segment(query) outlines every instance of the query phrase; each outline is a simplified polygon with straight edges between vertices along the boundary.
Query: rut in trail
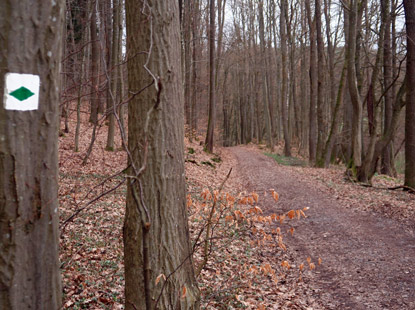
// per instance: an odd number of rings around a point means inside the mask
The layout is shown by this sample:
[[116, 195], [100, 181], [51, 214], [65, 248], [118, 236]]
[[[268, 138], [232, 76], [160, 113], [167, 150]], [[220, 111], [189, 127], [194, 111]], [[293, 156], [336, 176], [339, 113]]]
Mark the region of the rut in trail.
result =
[[273, 188], [280, 194], [280, 202], [275, 206], [270, 196], [264, 198], [263, 206], [266, 211], [279, 213], [310, 206], [306, 219], [297, 225], [295, 233], [288, 243], [296, 258], [304, 261], [304, 257], [323, 258], [323, 263], [313, 274], [311, 281], [312, 292], [322, 309], [343, 309], [364, 310], [371, 309], [406, 310], [415, 309], [415, 236], [399, 222], [381, 215], [342, 207], [339, 202], [327, 192], [320, 190], [301, 180], [301, 175], [288, 167], [278, 165], [274, 160], [256, 152], [243, 147], [234, 147], [226, 149], [235, 156], [238, 162], [237, 170], [249, 190], [254, 190], [260, 193]]

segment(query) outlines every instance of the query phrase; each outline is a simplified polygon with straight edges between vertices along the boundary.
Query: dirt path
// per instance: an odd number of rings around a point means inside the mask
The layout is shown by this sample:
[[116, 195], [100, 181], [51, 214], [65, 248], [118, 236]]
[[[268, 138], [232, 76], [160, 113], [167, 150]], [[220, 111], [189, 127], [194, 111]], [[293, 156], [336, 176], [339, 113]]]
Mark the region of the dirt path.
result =
[[[313, 289], [311, 293], [322, 309], [387, 309], [406, 310], [415, 309], [415, 235], [399, 222], [373, 213], [344, 208], [330, 193], [316, 188], [302, 180], [302, 176], [288, 167], [278, 165], [274, 160], [245, 147], [235, 147], [226, 149], [239, 160], [237, 170], [249, 190], [254, 190], [261, 194], [273, 188], [280, 194], [280, 201], [276, 206], [269, 195], [262, 201], [264, 209], [269, 212], [279, 212], [306, 207], [310, 207], [307, 213], [308, 217], [303, 222], [298, 222], [294, 236], [287, 241], [289, 247], [299, 261], [304, 261], [307, 256], [323, 258], [323, 264], [314, 272], [309, 284]], [[311, 309], [317, 309], [315, 304]]]

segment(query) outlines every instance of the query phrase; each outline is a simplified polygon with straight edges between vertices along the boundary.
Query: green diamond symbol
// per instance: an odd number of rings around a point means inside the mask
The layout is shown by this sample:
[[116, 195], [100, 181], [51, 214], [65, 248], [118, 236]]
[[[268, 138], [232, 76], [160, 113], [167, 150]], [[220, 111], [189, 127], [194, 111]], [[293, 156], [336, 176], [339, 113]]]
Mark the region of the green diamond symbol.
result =
[[14, 97], [20, 101], [23, 101], [29, 98], [35, 94], [28, 89], [24, 87], [21, 87], [17, 89], [10, 93], [10, 95]]

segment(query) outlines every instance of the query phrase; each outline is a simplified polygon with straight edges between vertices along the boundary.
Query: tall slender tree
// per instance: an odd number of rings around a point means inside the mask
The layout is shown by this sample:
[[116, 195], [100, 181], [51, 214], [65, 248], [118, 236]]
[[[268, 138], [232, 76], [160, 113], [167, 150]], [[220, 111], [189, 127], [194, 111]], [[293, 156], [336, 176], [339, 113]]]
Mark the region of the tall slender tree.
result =
[[316, 114], [317, 92], [317, 59], [316, 50], [315, 27], [315, 18], [312, 18], [310, 0], [305, 1], [305, 6], [307, 15], [307, 19], [309, 27], [310, 54], [310, 70], [309, 74], [310, 78], [310, 95], [309, 118], [309, 162], [314, 163], [316, 159], [317, 141], [317, 125]]
[[119, 47], [120, 42], [119, 38], [120, 30], [120, 17], [121, 13], [120, 4], [120, 0], [113, 0], [112, 21], [112, 28], [111, 61], [109, 69], [107, 67], [107, 77], [110, 78], [110, 87], [108, 93], [109, 98], [108, 99], [107, 109], [109, 125], [108, 123], [108, 130], [106, 150], [113, 151], [114, 149], [115, 121], [115, 113], [117, 113], [117, 90], [119, 73], [119, 62], [121, 49]]
[[266, 54], [265, 35], [265, 31], [263, 7], [263, 1], [259, 0], [258, 5], [258, 14], [260, 38], [261, 56], [261, 70], [262, 80], [263, 98], [264, 105], [263, 103], [264, 116], [267, 134], [268, 141], [268, 145], [273, 152], [274, 146], [273, 135], [271, 121], [271, 113], [269, 99], [269, 85], [267, 73], [268, 68], [267, 67]]
[[191, 89], [193, 86], [191, 83], [192, 79], [191, 78], [192, 57], [191, 46], [192, 20], [191, 0], [185, 0], [184, 7], [184, 17], [182, 20], [183, 46], [184, 44], [184, 83], [185, 116], [185, 121], [187, 125], [188, 133], [190, 139], [192, 139], [192, 114], [192, 106]]
[[414, 124], [415, 120], [415, 0], [405, 0], [403, 1], [405, 12], [406, 29], [407, 39], [407, 92], [406, 107], [405, 130], [405, 185], [412, 188], [415, 188], [415, 128]]
[[359, 67], [356, 62], [357, 58], [357, 47], [358, 33], [361, 22], [361, 18], [363, 10], [363, 1], [357, 0], [350, 0], [346, 9], [348, 12], [348, 16], [347, 43], [346, 41], [347, 48], [346, 52], [347, 70], [347, 77], [349, 92], [353, 109], [352, 126], [352, 161], [350, 164], [351, 167], [360, 167], [362, 163], [362, 126], [363, 104], [359, 89], [359, 73], [356, 68]]
[[281, 91], [281, 105], [282, 117], [284, 140], [284, 152], [285, 156], [291, 156], [291, 136], [289, 132], [288, 119], [289, 119], [288, 106], [288, 78], [287, 45], [287, 33], [286, 29], [288, 9], [288, 4], [286, 0], [281, 0], [280, 25], [281, 49], [282, 88]]
[[216, 34], [215, 11], [215, 0], [210, 0], [209, 13], [209, 33], [208, 37], [209, 41], [209, 102], [208, 121], [208, 125], [206, 138], [205, 143], [207, 152], [213, 153], [214, 141], [214, 133], [216, 114], [216, 98], [215, 71], [216, 67], [215, 62], [215, 42]]
[[[130, 172], [131, 177], [128, 186], [126, 213], [124, 227], [125, 291], [126, 310], [173, 309], [197, 309], [199, 305], [199, 293], [193, 269], [187, 220], [184, 166], [184, 104], [180, 58], [180, 31], [178, 2], [174, 0], [148, 0], [144, 1], [126, 0], [127, 54], [135, 56], [128, 60], [128, 74], [129, 92], [136, 95], [129, 103], [129, 134], [128, 141]], [[166, 278], [157, 284], [156, 279], [162, 273]]]
[[324, 86], [325, 75], [324, 56], [324, 43], [322, 33], [321, 0], [315, 0], [315, 18], [316, 32], [317, 54], [317, 139], [316, 158], [317, 160], [321, 158], [323, 150], [325, 138], [326, 122], [324, 115], [324, 109], [325, 111], [324, 102]]
[[[391, 125], [393, 110], [393, 98], [395, 94], [393, 92], [393, 87], [391, 86], [393, 77], [392, 58], [393, 57], [391, 47], [392, 47], [391, 36], [391, 8], [390, 4], [391, 0], [383, 0], [381, 3], [382, 16], [385, 24], [384, 28], [385, 28], [383, 52], [383, 81], [385, 91], [384, 98], [384, 122], [383, 131], [384, 133], [388, 131]], [[382, 156], [382, 160], [381, 173], [396, 177], [396, 171], [394, 163], [393, 148], [393, 139], [384, 150]]]
[[94, 124], [97, 124], [98, 120], [98, 116], [99, 104], [100, 101], [98, 92], [99, 90], [99, 72], [100, 54], [98, 33], [97, 24], [97, 13], [98, 15], [97, 6], [97, 2], [91, 0], [91, 4], [90, 23], [91, 51], [91, 97], [90, 101], [91, 111], [89, 121]]
[[198, 59], [201, 53], [200, 34], [200, 10], [199, 8], [200, 4], [199, 0], [195, 0], [191, 2], [192, 14], [192, 38], [193, 36], [192, 45], [192, 58], [193, 62], [192, 66], [192, 74], [191, 83], [192, 87], [191, 100], [191, 116], [192, 124], [190, 125], [192, 129], [191, 136], [196, 132], [198, 128], [197, 111], [198, 109], [197, 104], [199, 85], [200, 69], [200, 65]]

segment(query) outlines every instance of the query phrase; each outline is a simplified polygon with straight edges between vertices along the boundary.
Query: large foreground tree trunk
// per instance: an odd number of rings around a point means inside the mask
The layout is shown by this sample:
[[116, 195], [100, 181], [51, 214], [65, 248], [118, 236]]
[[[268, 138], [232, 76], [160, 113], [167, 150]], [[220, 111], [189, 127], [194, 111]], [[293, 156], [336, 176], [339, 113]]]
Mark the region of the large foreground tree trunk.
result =
[[407, 92], [406, 109], [405, 132], [405, 185], [415, 189], [415, 128], [414, 124], [415, 118], [415, 0], [404, 0], [405, 17], [406, 21], [407, 43]]
[[[34, 0], [1, 0], [0, 5], [0, 174], [0, 309], [16, 310], [35, 309], [41, 310], [48, 309], [55, 310], [60, 308], [61, 300], [61, 287], [58, 256], [58, 174], [58, 125], [60, 76], [59, 75], [62, 41], [62, 27], [65, 1], [61, 0], [52, 1]], [[25, 74], [16, 76], [16, 83], [10, 84], [12, 73]], [[30, 86], [25, 79], [34, 82]], [[14, 101], [15, 106], [8, 105]]]
[[[125, 279], [126, 310], [175, 309], [198, 309], [199, 294], [193, 270], [187, 221], [184, 168], [184, 111], [180, 56], [179, 12], [177, 0], [150, 0], [144, 1], [126, 0], [127, 32], [127, 55], [134, 55], [128, 62], [128, 72], [129, 92], [138, 94], [129, 103], [129, 134], [128, 141], [130, 154], [131, 176], [128, 188], [126, 214], [124, 227]], [[166, 276], [157, 285], [156, 278], [162, 274]]]

